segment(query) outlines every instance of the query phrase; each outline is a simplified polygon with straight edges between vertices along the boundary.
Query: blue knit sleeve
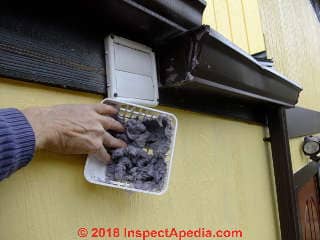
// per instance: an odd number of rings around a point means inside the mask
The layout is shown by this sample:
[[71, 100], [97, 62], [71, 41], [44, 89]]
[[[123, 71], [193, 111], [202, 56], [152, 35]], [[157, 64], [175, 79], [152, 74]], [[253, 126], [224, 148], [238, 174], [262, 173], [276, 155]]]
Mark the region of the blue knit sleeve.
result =
[[20, 168], [28, 164], [32, 158], [35, 150], [35, 136], [32, 128], [23, 114], [23, 113], [16, 109], [11, 108], [9, 109], [0, 109], [0, 180], [2, 180], [10, 175]]

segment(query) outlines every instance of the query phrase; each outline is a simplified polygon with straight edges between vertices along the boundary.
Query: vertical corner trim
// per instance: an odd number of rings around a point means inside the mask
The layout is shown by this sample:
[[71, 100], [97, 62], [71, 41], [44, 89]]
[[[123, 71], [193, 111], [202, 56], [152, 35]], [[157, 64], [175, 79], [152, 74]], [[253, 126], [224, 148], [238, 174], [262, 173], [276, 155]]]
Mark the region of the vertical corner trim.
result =
[[268, 110], [268, 123], [271, 139], [271, 146], [276, 187], [281, 233], [282, 240], [300, 240], [300, 234], [298, 214], [296, 197], [293, 178], [293, 174], [287, 126], [285, 110], [283, 107], [273, 107]]

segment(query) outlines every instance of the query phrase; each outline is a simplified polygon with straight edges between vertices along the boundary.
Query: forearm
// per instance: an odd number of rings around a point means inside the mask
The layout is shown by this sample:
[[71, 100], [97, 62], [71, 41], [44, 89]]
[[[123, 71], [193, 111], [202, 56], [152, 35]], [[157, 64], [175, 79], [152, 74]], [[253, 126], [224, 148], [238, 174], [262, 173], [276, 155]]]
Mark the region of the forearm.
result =
[[4, 179], [20, 168], [28, 164], [32, 158], [35, 150], [35, 136], [33, 130], [31, 126], [23, 114], [19, 110], [10, 108], [12, 109], [0, 109], [0, 180]]

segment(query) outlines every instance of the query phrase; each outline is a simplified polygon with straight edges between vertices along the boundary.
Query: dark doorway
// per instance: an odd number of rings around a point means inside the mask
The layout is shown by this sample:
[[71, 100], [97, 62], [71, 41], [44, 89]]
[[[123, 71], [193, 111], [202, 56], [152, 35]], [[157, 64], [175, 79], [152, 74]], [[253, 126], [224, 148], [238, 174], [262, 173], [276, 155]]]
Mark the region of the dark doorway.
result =
[[306, 240], [320, 240], [320, 201], [319, 188], [318, 167], [315, 172], [305, 171], [305, 174], [313, 173], [306, 180], [297, 190], [297, 195], [299, 215], [299, 221], [302, 235], [301, 239]]

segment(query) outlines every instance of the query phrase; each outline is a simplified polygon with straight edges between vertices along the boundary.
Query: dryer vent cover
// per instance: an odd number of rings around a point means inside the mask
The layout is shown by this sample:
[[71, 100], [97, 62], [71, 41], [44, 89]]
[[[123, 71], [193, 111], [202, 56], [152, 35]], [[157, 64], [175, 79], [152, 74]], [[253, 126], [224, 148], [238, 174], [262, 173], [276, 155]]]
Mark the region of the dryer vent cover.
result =
[[106, 71], [107, 77], [108, 97], [113, 98], [130, 103], [132, 103], [149, 106], [154, 106], [158, 105], [158, 85], [156, 67], [155, 55], [151, 48], [141, 44], [113, 35], [109, 35], [105, 40]]

